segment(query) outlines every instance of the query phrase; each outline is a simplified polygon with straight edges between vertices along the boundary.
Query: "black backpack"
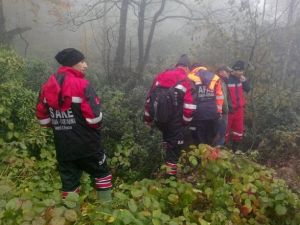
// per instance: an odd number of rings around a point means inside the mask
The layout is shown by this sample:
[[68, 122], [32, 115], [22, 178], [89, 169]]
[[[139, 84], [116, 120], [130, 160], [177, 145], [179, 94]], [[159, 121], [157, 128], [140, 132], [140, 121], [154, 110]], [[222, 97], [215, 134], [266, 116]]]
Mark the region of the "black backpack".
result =
[[179, 104], [178, 98], [179, 92], [175, 87], [177, 84], [174, 86], [169, 88], [160, 86], [156, 86], [154, 90], [152, 92], [150, 96], [150, 115], [154, 120], [156, 122], [162, 123], [166, 123], [170, 121], [173, 115]]

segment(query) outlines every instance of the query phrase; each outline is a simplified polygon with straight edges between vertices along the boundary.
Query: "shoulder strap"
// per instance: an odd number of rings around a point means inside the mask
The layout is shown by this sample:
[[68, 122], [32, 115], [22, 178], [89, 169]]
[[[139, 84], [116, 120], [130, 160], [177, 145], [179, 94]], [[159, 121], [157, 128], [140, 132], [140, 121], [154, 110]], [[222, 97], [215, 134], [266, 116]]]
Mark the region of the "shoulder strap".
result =
[[66, 75], [62, 74], [57, 73], [55, 74], [54, 75], [54, 76], [60, 87], [60, 90], [58, 94], [58, 98], [59, 108], [60, 106], [60, 109], [63, 104], [63, 100], [64, 102], [62, 95], [62, 89], [61, 89], [64, 82], [65, 76]]

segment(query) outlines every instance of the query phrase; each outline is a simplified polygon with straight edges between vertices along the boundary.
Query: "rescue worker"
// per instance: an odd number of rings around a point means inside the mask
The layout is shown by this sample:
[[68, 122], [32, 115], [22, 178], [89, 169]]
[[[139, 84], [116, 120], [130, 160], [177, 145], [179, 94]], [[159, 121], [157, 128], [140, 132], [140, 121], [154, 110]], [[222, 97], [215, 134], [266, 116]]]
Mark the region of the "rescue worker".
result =
[[250, 85], [249, 81], [245, 78], [244, 74], [244, 70], [245, 64], [243, 61], [239, 60], [232, 66], [233, 71], [230, 73], [229, 78], [227, 84], [232, 105], [232, 107], [229, 111], [228, 118], [228, 122], [226, 132], [226, 144], [229, 144], [230, 141], [232, 141], [232, 149], [234, 152], [237, 150], [238, 146], [242, 139], [244, 132], [244, 109], [246, 102], [243, 92], [250, 92]]
[[216, 135], [214, 139], [213, 145], [221, 147], [225, 144], [225, 137], [227, 124], [228, 118], [228, 114], [229, 108], [232, 108], [231, 103], [230, 97], [228, 93], [227, 82], [228, 82], [229, 74], [231, 73], [232, 69], [225, 65], [224, 65], [217, 67], [216, 73], [220, 78], [221, 86], [222, 84], [222, 90], [224, 98], [224, 100], [222, 108], [222, 113], [217, 122], [217, 131]]
[[224, 99], [223, 95], [221, 82], [219, 76], [211, 72], [205, 67], [204, 67], [199, 64], [194, 64], [190, 73], [189, 73], [188, 77], [194, 84], [195, 88], [195, 96], [197, 108], [194, 114], [193, 120], [191, 124], [190, 129], [192, 133], [193, 140], [195, 145], [202, 144], [207, 144], [212, 145], [215, 137], [216, 136], [217, 124], [218, 119], [222, 116], [222, 108]]
[[73, 48], [67, 48], [57, 53], [55, 58], [60, 65], [56, 73], [52, 74], [46, 82], [42, 85], [39, 96], [36, 108], [36, 116], [42, 126], [51, 127], [54, 134], [54, 141], [56, 149], [56, 156], [58, 163], [58, 168], [62, 184], [62, 199], [64, 200], [70, 192], [79, 192], [80, 184], [80, 178], [83, 171], [87, 172], [91, 177], [94, 182], [97, 196], [102, 202], [111, 202], [112, 176], [107, 165], [106, 156], [100, 145], [101, 138], [100, 133], [102, 118], [102, 114], [100, 106], [100, 99], [96, 94], [89, 81], [85, 79], [84, 73], [87, 68], [84, 55], [79, 51]]
[[[192, 119], [193, 112], [196, 108], [192, 97], [190, 81], [188, 80], [187, 75], [189, 71], [189, 60], [187, 55], [182, 55], [174, 68], [168, 69], [156, 76], [154, 80], [151, 88], [148, 93], [145, 105], [144, 118], [145, 125], [151, 126], [155, 125], [162, 133], [163, 137], [163, 146], [166, 154], [165, 155], [166, 177], [172, 176], [176, 176], [177, 172], [177, 164], [184, 142], [184, 128]], [[162, 109], [162, 113], [158, 111]], [[170, 102], [168, 101], [174, 99]]]

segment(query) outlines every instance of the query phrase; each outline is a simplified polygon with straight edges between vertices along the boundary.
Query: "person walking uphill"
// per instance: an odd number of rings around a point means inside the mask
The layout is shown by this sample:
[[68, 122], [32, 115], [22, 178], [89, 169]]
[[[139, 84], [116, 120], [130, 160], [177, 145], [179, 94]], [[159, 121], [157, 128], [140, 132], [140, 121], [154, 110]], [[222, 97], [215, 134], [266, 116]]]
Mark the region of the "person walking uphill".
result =
[[212, 145], [217, 132], [217, 124], [218, 120], [222, 115], [222, 108], [224, 99], [223, 95], [221, 82], [219, 76], [211, 72], [205, 67], [204, 67], [199, 64], [194, 64], [191, 71], [188, 76], [188, 77], [194, 84], [196, 92], [196, 100], [197, 108], [195, 112], [194, 118], [190, 127], [192, 134], [194, 142], [197, 145], [202, 143]]
[[230, 139], [232, 142], [232, 150], [235, 151], [237, 150], [238, 146], [242, 139], [244, 131], [244, 109], [246, 102], [244, 96], [243, 91], [248, 92], [250, 91], [250, 85], [248, 80], [244, 76], [244, 61], [238, 60], [232, 67], [233, 70], [229, 76], [227, 84], [232, 105], [229, 109], [227, 129], [226, 130], [226, 144], [229, 144]]
[[101, 141], [100, 131], [102, 119], [102, 113], [100, 109], [100, 100], [91, 86], [84, 73], [87, 68], [87, 64], [84, 60], [84, 55], [79, 51], [73, 48], [68, 48], [59, 52], [55, 57], [58, 63], [62, 65], [42, 86], [40, 92], [36, 108], [36, 116], [42, 126], [52, 127], [54, 135], [54, 141], [56, 149], [56, 156], [58, 163], [58, 169], [60, 174], [62, 185], [62, 195], [63, 201], [70, 192], [79, 192], [80, 180], [83, 171], [87, 172], [94, 181], [97, 193], [97, 197], [103, 202], [107, 202], [111, 201], [112, 178], [106, 160], [106, 156], [103, 150], [100, 146], [100, 139]]
[[163, 137], [163, 145], [166, 152], [165, 162], [166, 168], [166, 177], [172, 176], [176, 176], [177, 172], [177, 164], [180, 154], [180, 150], [182, 149], [184, 142], [184, 126], [188, 124], [192, 119], [193, 110], [197, 109], [192, 96], [190, 83], [187, 77], [189, 62], [187, 55], [182, 55], [174, 68], [168, 69], [156, 76], [154, 80], [151, 88], [148, 93], [145, 105], [144, 121], [148, 126], [152, 126], [153, 122], [162, 133]]

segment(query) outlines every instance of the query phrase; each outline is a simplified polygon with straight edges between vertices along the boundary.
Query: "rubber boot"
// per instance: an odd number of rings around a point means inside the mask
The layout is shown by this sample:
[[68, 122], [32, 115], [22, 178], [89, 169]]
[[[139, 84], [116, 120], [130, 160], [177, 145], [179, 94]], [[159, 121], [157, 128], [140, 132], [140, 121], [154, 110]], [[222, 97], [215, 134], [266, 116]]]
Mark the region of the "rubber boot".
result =
[[110, 203], [112, 200], [111, 189], [106, 189], [108, 190], [101, 190], [103, 191], [98, 190], [96, 191], [97, 193], [97, 199], [101, 201], [102, 203], [107, 204], [105, 203]]

